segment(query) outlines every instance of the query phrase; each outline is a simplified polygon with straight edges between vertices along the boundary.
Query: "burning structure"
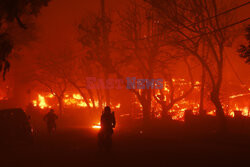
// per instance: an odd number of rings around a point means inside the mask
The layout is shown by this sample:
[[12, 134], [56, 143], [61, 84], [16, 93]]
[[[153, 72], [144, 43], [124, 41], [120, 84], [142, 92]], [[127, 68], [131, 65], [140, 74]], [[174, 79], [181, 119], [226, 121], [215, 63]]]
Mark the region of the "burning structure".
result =
[[[61, 44], [58, 39], [52, 42], [53, 47], [46, 45], [34, 50], [25, 49], [20, 52], [27, 56], [21, 62], [13, 60], [13, 65], [19, 69], [9, 75], [10, 84], [4, 86], [0, 93], [3, 99], [10, 99], [15, 96], [13, 101], [25, 106], [30, 101], [34, 107], [44, 110], [55, 107], [61, 114], [66, 107], [68, 113], [71, 107], [95, 112], [99, 115], [104, 105], [109, 105], [114, 109], [119, 109], [119, 114], [137, 119], [153, 119], [168, 118], [183, 121], [185, 110], [192, 110], [194, 115], [205, 114], [219, 117], [223, 123], [224, 116], [235, 117], [235, 110], [241, 110], [244, 117], [249, 117], [249, 80], [245, 80], [244, 87], [227, 84], [233, 78], [231, 73], [229, 78], [224, 76], [230, 67], [226, 59], [228, 52], [235, 61], [237, 56], [236, 52], [239, 42], [235, 48], [236, 34], [233, 27], [245, 23], [248, 19], [237, 20], [231, 19], [232, 12], [220, 3], [206, 3], [196, 4], [188, 0], [182, 3], [169, 3], [159, 0], [158, 3], [151, 1], [133, 1], [125, 5], [122, 13], [114, 17], [107, 14], [104, 1], [102, 0], [100, 12], [93, 14], [87, 14], [78, 22], [76, 38], [75, 44]], [[89, 75], [106, 80], [119, 79], [123, 81], [128, 76], [153, 79], [161, 77], [164, 81], [164, 89], [135, 89], [131, 90], [123, 89], [108, 89], [99, 84], [97, 89], [87, 89], [86, 79]], [[240, 33], [237, 37], [242, 42], [244, 37]], [[238, 10], [248, 4], [244, 4], [234, 8]], [[248, 69], [242, 60], [241, 67]], [[108, 87], [114, 87], [110, 81]], [[249, 73], [246, 69], [242, 74]], [[27, 67], [27, 62], [33, 64]], [[24, 102], [22, 97], [27, 97]], [[187, 6], [191, 10], [185, 10]], [[178, 8], [177, 12], [171, 12]], [[170, 11], [164, 13], [158, 11]]]
[[[172, 120], [184, 121], [184, 112], [191, 109], [194, 115], [200, 115], [200, 103], [199, 105], [200, 88], [201, 86], [199, 81], [195, 81], [194, 90], [186, 97], [181, 99], [177, 102], [167, 111]], [[224, 111], [226, 116], [231, 117], [235, 117], [235, 112], [240, 111], [242, 115], [246, 117], [250, 117], [249, 112], [249, 107], [250, 93], [242, 93], [229, 96], [227, 99], [222, 102]], [[100, 101], [88, 99], [88, 106], [81, 94], [74, 93], [70, 94], [66, 92], [63, 99], [63, 107], [66, 108], [85, 108], [85, 110], [89, 106], [91, 110], [94, 110], [94, 106], [100, 110], [105, 107], [105, 102], [100, 105]], [[163, 110], [161, 105], [159, 99], [163, 99], [166, 104], [169, 99], [170, 91], [169, 86], [166, 81], [162, 90], [156, 90], [154, 95], [152, 95], [152, 102], [151, 119], [158, 119], [162, 118]], [[114, 105], [111, 104], [112, 109], [119, 110], [118, 114], [130, 116], [134, 119], [139, 119], [143, 118], [143, 107], [133, 94], [128, 94], [133, 101], [131, 105], [132, 107], [125, 108], [126, 111], [120, 111], [121, 103], [118, 103]], [[56, 100], [54, 93], [43, 93], [43, 95], [39, 94], [32, 101], [33, 106], [41, 109], [52, 108], [58, 108], [59, 104]], [[176, 89], [178, 86], [178, 91], [176, 91], [176, 96], [184, 94], [186, 88], [192, 84], [183, 79], [173, 79], [173, 84], [174, 82]], [[209, 95], [207, 95], [206, 100], [204, 107], [206, 110], [206, 115], [216, 116], [215, 108], [208, 101]], [[138, 91], [142, 92], [143, 90]], [[99, 114], [99, 112], [96, 113]], [[95, 126], [98, 127], [98, 125]]]

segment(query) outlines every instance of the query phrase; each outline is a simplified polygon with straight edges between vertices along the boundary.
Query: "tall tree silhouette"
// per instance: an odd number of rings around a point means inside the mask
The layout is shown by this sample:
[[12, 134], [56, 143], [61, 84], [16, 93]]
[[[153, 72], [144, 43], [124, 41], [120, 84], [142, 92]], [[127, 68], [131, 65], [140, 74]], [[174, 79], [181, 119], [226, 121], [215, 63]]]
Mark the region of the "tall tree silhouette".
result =
[[[165, 28], [173, 33], [168, 34], [169, 41], [168, 44], [172, 43], [172, 45], [179, 46], [186, 50], [198, 60], [207, 72], [211, 85], [210, 98], [216, 109], [216, 115], [218, 119], [219, 130], [223, 133], [226, 129], [226, 121], [221, 101], [220, 100], [220, 92], [223, 76], [224, 54], [225, 47], [227, 43], [232, 37], [232, 30], [230, 27], [244, 21], [235, 22], [230, 13], [225, 13], [224, 11], [231, 8], [227, 2], [221, 1], [214, 0], [208, 1], [184, 0], [178, 1], [150, 0], [145, 0], [148, 2], [162, 15], [162, 20], [165, 20]], [[205, 50], [209, 52], [208, 57], [204, 57], [201, 51], [201, 46], [204, 46]]]
[[37, 15], [40, 11], [40, 10], [43, 6], [47, 6], [50, 0], [1, 0], [0, 3], [0, 70], [3, 74], [3, 80], [5, 80], [5, 75], [8, 70], [9, 70], [10, 66], [8, 59], [7, 59], [13, 48], [14, 47], [13, 40], [7, 30], [8, 30], [8, 25], [14, 23], [18, 24], [19, 27], [23, 29], [28, 29], [28, 28], [24, 22], [23, 24], [22, 17], [25, 16], [37, 16]]
[[246, 33], [247, 32], [245, 36], [247, 41], [248, 41], [248, 46], [244, 45], [240, 45], [240, 49], [239, 47], [238, 51], [240, 55], [239, 56], [243, 58], [244, 60], [245, 58], [246, 63], [250, 64], [250, 25], [248, 25], [246, 29]]
[[[112, 63], [110, 55], [110, 36], [112, 23], [111, 19], [107, 14], [105, 10], [105, 2], [104, 0], [100, 0], [101, 8], [101, 14], [90, 14], [85, 18], [82, 21], [78, 26], [79, 37], [79, 41], [80, 41], [85, 51], [87, 56], [89, 60], [90, 61], [94, 61], [97, 65], [99, 67], [102, 69], [100, 74], [102, 74], [104, 79], [106, 80], [108, 79], [110, 74], [113, 72], [112, 67]], [[110, 92], [108, 89], [104, 89], [105, 96], [107, 105], [110, 105]]]

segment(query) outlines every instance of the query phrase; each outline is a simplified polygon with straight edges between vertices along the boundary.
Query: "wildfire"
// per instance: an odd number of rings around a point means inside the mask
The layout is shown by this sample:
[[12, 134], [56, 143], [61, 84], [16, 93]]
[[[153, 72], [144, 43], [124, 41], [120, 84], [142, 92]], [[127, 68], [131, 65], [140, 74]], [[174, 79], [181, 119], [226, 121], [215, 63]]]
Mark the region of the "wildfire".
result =
[[246, 107], [244, 107], [242, 111], [242, 115], [245, 116], [249, 116], [249, 109]]
[[118, 103], [115, 107], [116, 109], [120, 108], [120, 103]]
[[[194, 84], [194, 88], [195, 88], [192, 93], [187, 97], [186, 98], [179, 101], [168, 111], [173, 120], [185, 121], [184, 120], [184, 116], [185, 110], [192, 110], [193, 114], [195, 115], [199, 115], [200, 105], [199, 107], [200, 91], [201, 82], [199, 81], [195, 81]], [[244, 103], [241, 101], [235, 102], [234, 98], [235, 100], [236, 98], [250, 95], [250, 93], [247, 93], [243, 94], [238, 94], [227, 97], [232, 100], [230, 102], [230, 106], [229, 108], [229, 104], [225, 104], [222, 100], [222, 105], [225, 112], [225, 115], [231, 117], [235, 117], [235, 111], [240, 111], [242, 115], [246, 117], [250, 117], [249, 111], [249, 107], [247, 107], [249, 104], [249, 100]], [[182, 95], [185, 93], [184, 89], [188, 90], [191, 86], [191, 82], [188, 82], [184, 79], [172, 79], [174, 86], [175, 91], [174, 93], [174, 97], [177, 97]], [[164, 82], [164, 87], [162, 92], [160, 91], [156, 91], [155, 93], [155, 97], [163, 102], [165, 101], [166, 105], [167, 105], [171, 102], [167, 99], [170, 99], [170, 87], [167, 82]], [[162, 114], [162, 106], [157, 102], [155, 98], [152, 98], [152, 112], [153, 117], [157, 118], [161, 118]], [[216, 116], [216, 111], [212, 103], [207, 103], [204, 108], [206, 111], [206, 115]], [[138, 107], [139, 107], [138, 114], [135, 115], [136, 118], [141, 118], [142, 110], [143, 112], [143, 107], [137, 99], [135, 96], [135, 100], [134, 104]], [[241, 107], [236, 106], [241, 104]], [[139, 92], [141, 92], [140, 89]]]
[[234, 113], [234, 111], [242, 111], [241, 112], [241, 115], [247, 117], [249, 117], [250, 115], [249, 116], [249, 111], [248, 107], [241, 108], [236, 105], [235, 106], [234, 110], [230, 112], [230, 116], [233, 117], [235, 116]]
[[51, 98], [55, 97], [53, 96], [55, 95], [51, 93], [49, 94], [45, 97]]
[[34, 107], [37, 107], [37, 101], [35, 100], [32, 101]]
[[[239, 97], [250, 95], [250, 93], [247, 93], [243, 94], [239, 94], [230, 96], [229, 98], [232, 99]], [[249, 89], [250, 89], [250, 88], [249, 87]]]
[[67, 94], [66, 94], [64, 98], [64, 101], [65, 105], [74, 105], [80, 107], [87, 107], [87, 105], [85, 101], [84, 103], [82, 96], [79, 94], [74, 94], [71, 96]]
[[84, 102], [82, 101], [77, 104], [77, 105], [81, 107], [87, 107], [87, 104]]
[[48, 106], [45, 100], [45, 97], [39, 94], [38, 95], [38, 100], [33, 100], [32, 103], [33, 101], [33, 106], [37, 107], [38, 106], [42, 109], [47, 108], [51, 108], [51, 106]]
[[210, 110], [212, 111], [208, 111], [207, 114], [207, 115], [216, 116], [216, 111], [214, 110]]
[[94, 129], [100, 129], [101, 127], [100, 122], [96, 124], [93, 124], [92, 127]]
[[73, 94], [73, 98], [78, 100], [82, 100], [84, 98], [79, 94]]
[[[69, 95], [71, 94], [65, 94], [64, 98], [63, 99], [64, 105], [69, 106], [73, 106], [83, 108], [89, 107], [93, 108], [94, 106], [95, 104], [95, 107], [99, 107], [99, 101], [95, 100], [93, 101], [90, 99], [88, 99], [88, 106], [87, 104], [83, 98], [80, 94], [75, 94]], [[50, 108], [52, 107], [48, 105], [46, 100], [54, 98], [55, 96], [55, 95], [51, 93], [49, 94], [44, 96], [40, 94], [38, 94], [38, 96], [37, 100], [33, 100], [32, 102], [34, 107], [38, 107], [42, 109], [46, 108]], [[119, 102], [117, 105], [112, 105], [110, 106], [114, 109], [119, 109], [121, 105]], [[94, 105], [93, 104], [94, 102]]]
[[[195, 81], [195, 88], [191, 94], [187, 97], [175, 103], [173, 107], [168, 111], [173, 120], [184, 121], [184, 116], [185, 110], [192, 110], [194, 115], [198, 115], [200, 108], [199, 103], [200, 93], [200, 88], [201, 84], [200, 81]], [[237, 94], [226, 97], [231, 101], [227, 101], [226, 105], [222, 100], [222, 105], [225, 112], [225, 115], [231, 117], [235, 117], [235, 111], [240, 111], [242, 115], [246, 117], [250, 117], [249, 110], [249, 100], [244, 101], [246, 102], [237, 101], [237, 98], [247, 97], [250, 93], [241, 94]], [[81, 94], [73, 93], [74, 94], [65, 93], [63, 100], [63, 104], [65, 107], [68, 106], [83, 108], [91, 107], [92, 108], [96, 107], [105, 106], [105, 101], [100, 105], [98, 100], [88, 98], [88, 99], [82, 97]], [[166, 82], [164, 82], [164, 88], [160, 91], [156, 91], [154, 95], [152, 95], [152, 117], [161, 119], [162, 115], [162, 106], [158, 102], [157, 99], [165, 103], [166, 101], [166, 105], [170, 104], [170, 97], [171, 89], [170, 85]], [[186, 79], [172, 79], [174, 88], [174, 98], [177, 98], [185, 93], [185, 90], [189, 90], [191, 83], [184, 80]], [[38, 98], [32, 101], [34, 106], [43, 109], [52, 107], [48, 105], [51, 100], [56, 97], [54, 93], [50, 93], [45, 95], [38, 94]], [[133, 106], [134, 106], [132, 113], [132, 118], [141, 119], [143, 115], [143, 107], [135, 95]], [[212, 104], [206, 103], [204, 109], [208, 110], [206, 112], [207, 115], [216, 116], [216, 111]], [[115, 110], [121, 107], [120, 102], [115, 104], [111, 104], [111, 108]], [[100, 128], [100, 124], [96, 124], [91, 127], [96, 129]], [[139, 89], [139, 94], [142, 95], [143, 91]], [[52, 106], [58, 105], [57, 103]], [[157, 98], [156, 100], [153, 96]]]

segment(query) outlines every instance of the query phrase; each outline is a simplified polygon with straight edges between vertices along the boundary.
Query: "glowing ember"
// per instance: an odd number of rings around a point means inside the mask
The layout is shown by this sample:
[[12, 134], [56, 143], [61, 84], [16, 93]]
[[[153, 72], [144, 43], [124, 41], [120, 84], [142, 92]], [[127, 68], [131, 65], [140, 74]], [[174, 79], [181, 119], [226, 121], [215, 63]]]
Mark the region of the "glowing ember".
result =
[[52, 98], [55, 96], [51, 93], [49, 94], [45, 97]]
[[100, 122], [91, 126], [93, 127], [91, 128], [96, 129], [100, 129], [101, 127]]
[[235, 117], [235, 113], [233, 112], [229, 112], [229, 116], [231, 117]]
[[[32, 102], [34, 107], [40, 107], [42, 109], [47, 108], [51, 108], [51, 106], [47, 105], [45, 98], [45, 97], [40, 94], [38, 94], [38, 100], [33, 100]], [[46, 96], [46, 97], [50, 98], [50, 95]]]
[[78, 100], [82, 100], [84, 98], [79, 94], [73, 94], [73, 98]]
[[247, 93], [243, 94], [239, 94], [230, 96], [229, 98], [232, 99], [239, 97], [250, 95], [250, 93]]
[[87, 107], [87, 104], [84, 102], [82, 101], [77, 104], [77, 105], [81, 107]]
[[42, 95], [39, 94], [38, 96], [39, 106], [42, 110], [43, 109], [46, 107], [47, 107], [47, 105], [45, 99]]
[[118, 108], [116, 109], [120, 108], [120, 103], [116, 105], [115, 108]]
[[249, 116], [249, 111], [248, 107], [246, 107], [242, 109], [242, 115], [245, 116]]
[[[242, 116], [249, 117], [249, 112], [248, 107], [241, 108], [236, 105], [235, 106], [234, 111], [236, 110], [237, 111], [241, 111]], [[233, 111], [230, 112], [234, 113]], [[234, 118], [234, 115], [233, 116]]]
[[33, 102], [33, 106], [36, 107], [37, 107], [37, 101], [35, 100], [31, 101]]

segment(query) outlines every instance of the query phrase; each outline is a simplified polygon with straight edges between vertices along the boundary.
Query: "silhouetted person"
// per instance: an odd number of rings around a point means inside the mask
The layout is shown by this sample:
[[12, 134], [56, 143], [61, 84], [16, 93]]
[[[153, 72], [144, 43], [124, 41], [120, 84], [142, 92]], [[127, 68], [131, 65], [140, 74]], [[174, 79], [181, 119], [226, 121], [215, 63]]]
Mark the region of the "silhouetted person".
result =
[[116, 123], [115, 119], [114, 112], [111, 112], [111, 110], [109, 106], [106, 106], [104, 109], [104, 111], [101, 117], [101, 130], [106, 132], [107, 133], [113, 133], [113, 128], [115, 128]]
[[56, 130], [56, 121], [58, 118], [58, 117], [55, 113], [53, 109], [49, 109], [51, 110], [44, 116], [44, 120], [47, 124], [47, 126], [49, 134], [53, 134], [51, 133]]
[[108, 150], [111, 149], [112, 143], [112, 137], [111, 139], [113, 132], [113, 128], [115, 128], [116, 124], [115, 115], [114, 117], [114, 112], [111, 112], [111, 110], [109, 106], [106, 106], [104, 109], [104, 110], [101, 117], [101, 129], [98, 136], [100, 149], [106, 148], [104, 149]]

